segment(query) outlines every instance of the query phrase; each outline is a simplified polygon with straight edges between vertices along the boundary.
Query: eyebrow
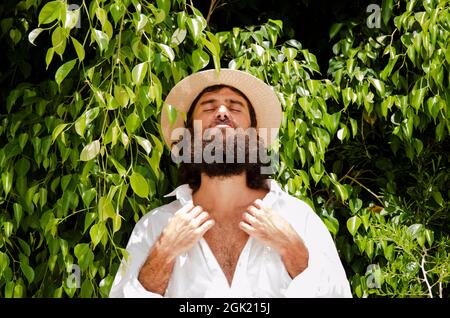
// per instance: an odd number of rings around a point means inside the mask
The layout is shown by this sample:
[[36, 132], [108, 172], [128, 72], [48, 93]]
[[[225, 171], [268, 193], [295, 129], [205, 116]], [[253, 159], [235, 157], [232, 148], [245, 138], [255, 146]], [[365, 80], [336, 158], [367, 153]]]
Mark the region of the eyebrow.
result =
[[[244, 107], [244, 105], [241, 101], [234, 99], [226, 99], [226, 102], [239, 105], [239, 106]], [[217, 101], [217, 99], [213, 98], [205, 100], [200, 103], [200, 106], [202, 106], [206, 104], [213, 103]]]

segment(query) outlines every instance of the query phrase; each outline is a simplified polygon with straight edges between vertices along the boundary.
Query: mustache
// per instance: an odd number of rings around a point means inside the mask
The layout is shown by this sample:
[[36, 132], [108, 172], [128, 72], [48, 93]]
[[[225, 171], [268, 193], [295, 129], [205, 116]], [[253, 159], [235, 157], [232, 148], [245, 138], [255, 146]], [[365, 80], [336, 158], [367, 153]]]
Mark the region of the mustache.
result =
[[237, 126], [235, 122], [233, 120], [226, 117], [226, 118], [222, 120], [220, 119], [215, 119], [208, 127], [208, 128], [212, 128], [218, 125], [227, 125], [233, 128], [236, 128]]

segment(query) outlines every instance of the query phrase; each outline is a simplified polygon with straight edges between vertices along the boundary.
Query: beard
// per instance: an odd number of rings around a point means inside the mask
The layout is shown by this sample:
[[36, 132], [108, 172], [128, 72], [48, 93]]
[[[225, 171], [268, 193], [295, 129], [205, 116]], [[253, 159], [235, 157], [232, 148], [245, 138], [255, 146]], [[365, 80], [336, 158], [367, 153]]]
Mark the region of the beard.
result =
[[180, 166], [179, 175], [182, 183], [188, 183], [195, 192], [200, 185], [201, 174], [215, 178], [225, 178], [245, 173], [247, 177], [247, 185], [251, 188], [257, 189], [262, 188], [266, 188], [265, 179], [269, 176], [261, 173], [262, 168], [270, 164], [263, 164], [263, 156], [267, 156], [267, 151], [261, 138], [256, 135], [240, 129], [217, 128], [211, 130], [211, 133], [201, 140], [201, 152], [195, 144], [195, 140], [191, 140], [190, 155], [190, 162], [182, 162]]
[[251, 135], [240, 129], [212, 129], [202, 142], [202, 148], [203, 160], [199, 163], [194, 163], [194, 168], [210, 177], [224, 177], [238, 175], [248, 171], [255, 171], [261, 168], [261, 161], [258, 160], [259, 150], [264, 150], [264, 144], [258, 139], [256, 134]]

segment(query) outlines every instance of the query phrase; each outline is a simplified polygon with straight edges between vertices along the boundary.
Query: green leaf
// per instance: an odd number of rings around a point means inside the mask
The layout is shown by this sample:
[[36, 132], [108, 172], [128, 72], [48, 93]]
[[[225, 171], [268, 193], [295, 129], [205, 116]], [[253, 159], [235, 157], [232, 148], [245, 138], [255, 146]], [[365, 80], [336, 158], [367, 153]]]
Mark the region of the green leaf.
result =
[[80, 137], [84, 138], [84, 134], [86, 129], [86, 114], [84, 114], [78, 118], [75, 123], [75, 130]]
[[56, 139], [65, 129], [68, 125], [69, 124], [59, 124], [54, 130], [52, 134], [52, 145]]
[[19, 228], [19, 225], [21, 221], [23, 215], [23, 211], [22, 206], [18, 203], [14, 203], [13, 206], [14, 213], [14, 217], [16, 221], [16, 227]]
[[96, 192], [95, 188], [90, 188], [92, 189], [82, 190], [81, 193], [82, 199], [85, 205], [85, 207], [89, 207], [90, 205], [90, 204], [95, 197], [97, 192]]
[[74, 59], [65, 63], [59, 67], [55, 74], [55, 80], [59, 87], [64, 78], [70, 73], [70, 72], [73, 68], [76, 62], [76, 60]]
[[3, 189], [5, 196], [7, 196], [11, 189], [13, 180], [13, 175], [11, 171], [6, 171], [1, 174]]
[[209, 55], [201, 49], [196, 49], [198, 50], [194, 50], [192, 54], [192, 60], [194, 68], [194, 72], [198, 71], [198, 70], [202, 69], [208, 65], [209, 61]]
[[137, 32], [138, 32], [144, 29], [148, 21], [148, 19], [146, 15], [142, 14], [140, 14], [139, 20], [137, 24]]
[[141, 122], [139, 116], [135, 113], [133, 112], [127, 117], [126, 122], [126, 128], [129, 135], [132, 135], [136, 129], [140, 126]]
[[362, 205], [362, 200], [358, 198], [357, 199], [353, 199], [349, 201], [349, 206], [353, 214], [357, 212], [361, 209]]
[[116, 2], [112, 4], [110, 8], [110, 12], [116, 25], [123, 16], [125, 12], [125, 8], [123, 4], [120, 2]]
[[88, 125], [99, 115], [100, 111], [100, 107], [95, 107], [86, 111], [85, 115], [86, 117], [86, 125]]
[[171, 62], [173, 62], [175, 58], [175, 54], [172, 48], [167, 45], [160, 43], [158, 43], [158, 45], [161, 49], [164, 55], [168, 57]]
[[167, 16], [170, 12], [171, 4], [171, 0], [157, 0], [156, 3], [158, 8], [163, 10]]
[[357, 134], [358, 128], [358, 124], [356, 120], [352, 118], [350, 118], [351, 127], [352, 129], [352, 134], [354, 138]]
[[64, 4], [60, 1], [52, 1], [47, 3], [46, 3], [39, 13], [38, 19], [39, 25], [42, 24], [47, 24], [52, 22], [55, 20], [60, 18], [65, 8]]
[[0, 251], [0, 276], [8, 266], [10, 261], [9, 262], [9, 258], [7, 254]]
[[171, 126], [175, 123], [178, 115], [178, 113], [175, 107], [171, 105], [167, 104], [166, 110], [168, 115], [169, 122]]
[[126, 175], [126, 169], [116, 160], [112, 157], [109, 157], [109, 158], [115, 167], [120, 176], [122, 177]]
[[114, 218], [115, 214], [116, 214], [113, 205], [111, 201], [107, 196], [104, 196], [99, 199], [98, 206], [100, 218], [101, 221], [107, 220], [109, 218]]
[[48, 193], [46, 188], [40, 188], [39, 193], [39, 199], [41, 210], [47, 202], [47, 195]]
[[434, 199], [436, 202], [437, 203], [441, 206], [445, 205], [444, 204], [444, 200], [441, 193], [440, 192], [436, 190], [437, 191], [433, 191], [432, 195]]
[[148, 184], [146, 180], [142, 175], [137, 172], [134, 171], [130, 177], [130, 181], [132, 189], [133, 189], [134, 193], [143, 198], [147, 198], [149, 193], [149, 189]]
[[355, 236], [356, 233], [361, 224], [361, 219], [357, 216], [355, 215], [347, 220], [347, 228], [351, 235], [354, 236]]
[[146, 75], [148, 66], [147, 62], [143, 62], [135, 66], [134, 67], [132, 71], [132, 79], [135, 85], [139, 86], [143, 81]]
[[126, 107], [127, 106], [129, 101], [129, 97], [127, 92], [126, 89], [121, 86], [115, 85], [114, 88], [114, 97], [117, 101], [122, 107]]
[[109, 42], [109, 38], [107, 34], [99, 30], [94, 29], [94, 31], [92, 34], [100, 49], [100, 51], [104, 51], [108, 48]]
[[97, 214], [95, 213], [86, 213], [85, 217], [84, 226], [83, 235], [86, 231], [96, 218]]
[[14, 228], [13, 223], [9, 222], [3, 222], [3, 227], [6, 238], [9, 238], [10, 237], [12, 233]]
[[198, 18], [197, 17], [195, 18], [187, 18], [187, 20], [188, 28], [195, 42], [198, 40], [202, 31], [202, 25]]
[[79, 267], [80, 265], [80, 269], [83, 273], [83, 271], [87, 270], [88, 266], [92, 263], [94, 259], [94, 255], [92, 251], [90, 250], [89, 245], [90, 244], [84, 243], [80, 243], [75, 246], [74, 251], [76, 258], [77, 256], [78, 262]]
[[434, 241], [434, 232], [432, 230], [426, 229], [425, 232], [425, 236], [428, 243], [430, 247], [431, 247]]
[[377, 79], [373, 78], [369, 78], [369, 79], [372, 84], [376, 89], [381, 97], [384, 97], [385, 91], [385, 86], [383, 82]]
[[14, 288], [13, 297], [16, 298], [22, 298], [24, 294], [24, 290], [25, 290], [23, 281], [20, 277], [18, 281], [15, 285]]
[[445, 123], [446, 122], [442, 121], [436, 126], [435, 132], [437, 141], [442, 141], [444, 139], [445, 135]]
[[342, 28], [343, 24], [344, 23], [336, 23], [332, 25], [329, 32], [329, 38], [330, 40], [334, 38], [340, 30]]
[[73, 10], [65, 10], [65, 15], [63, 12], [62, 19], [64, 23], [64, 28], [69, 30], [74, 28], [78, 23], [80, 18], [80, 8]]
[[84, 60], [85, 56], [85, 52], [84, 48], [81, 43], [80, 43], [73, 37], [71, 37], [72, 41], [78, 57], [79, 61], [82, 62]]
[[13, 297], [14, 285], [15, 287], [14, 281], [10, 281], [5, 284], [5, 293], [4, 291], [5, 298], [11, 298]]
[[25, 177], [28, 172], [30, 168], [30, 164], [29, 160], [25, 158], [22, 158], [18, 160], [15, 165], [15, 171], [18, 177]]
[[106, 226], [105, 226], [104, 222], [99, 222], [101, 223], [97, 223], [92, 226], [89, 232], [92, 243], [93, 241], [94, 248], [102, 239], [106, 234], [107, 232]]
[[34, 270], [27, 264], [23, 262], [21, 262], [20, 265], [20, 267], [23, 273], [28, 281], [29, 285], [30, 284], [33, 282], [35, 275]]
[[51, 39], [54, 51], [62, 57], [63, 54], [65, 50], [67, 39], [67, 31], [63, 28], [59, 26], [52, 32], [52, 34]]
[[342, 128], [337, 131], [337, 138], [342, 141], [347, 137], [348, 132], [348, 128], [345, 126], [342, 127]]
[[113, 219], [113, 233], [114, 233], [120, 230], [122, 222], [122, 217], [118, 214], [116, 214]]
[[150, 154], [152, 147], [152, 146], [149, 140], [146, 139], [135, 135], [134, 137], [137, 141], [140, 146], [144, 149], [148, 156]]
[[177, 46], [183, 42], [187, 34], [187, 32], [186, 30], [181, 28], [177, 28], [173, 34], [171, 38], [171, 40], [170, 44], [172, 47]]
[[424, 99], [427, 89], [425, 88], [421, 88], [419, 89], [413, 89], [411, 93], [411, 105], [417, 110], [419, 110], [421, 107], [423, 103]]
[[330, 215], [324, 215], [326, 216], [322, 219], [325, 224], [330, 232], [335, 236], [337, 235], [339, 228], [339, 224], [338, 220], [334, 217]]
[[388, 25], [389, 20], [392, 14], [393, 4], [393, 0], [383, 0], [382, 5], [382, 11], [381, 9], [382, 17], [383, 21], [385, 25]]
[[100, 142], [99, 140], [95, 140], [84, 147], [80, 155], [80, 160], [83, 161], [87, 161], [91, 160], [97, 156], [99, 154], [100, 150]]
[[336, 132], [339, 125], [341, 113], [340, 112], [336, 112], [336, 113], [329, 115], [331, 114], [324, 114], [323, 121], [324, 119], [325, 126], [331, 135], [334, 135]]
[[28, 38], [29, 42], [34, 45], [36, 44], [34, 42], [37, 37], [44, 29], [38, 28], [37, 28], [33, 30], [29, 33]]
[[54, 53], [54, 48], [52, 47], [48, 49], [46, 55], [45, 62], [46, 60], [46, 69], [48, 69], [48, 67], [50, 64], [52, 60]]

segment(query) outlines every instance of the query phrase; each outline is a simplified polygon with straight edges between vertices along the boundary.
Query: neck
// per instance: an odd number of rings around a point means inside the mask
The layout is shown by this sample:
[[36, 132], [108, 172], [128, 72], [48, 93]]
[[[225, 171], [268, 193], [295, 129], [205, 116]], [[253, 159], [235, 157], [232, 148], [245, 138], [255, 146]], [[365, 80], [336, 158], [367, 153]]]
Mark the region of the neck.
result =
[[242, 174], [233, 176], [221, 177], [210, 177], [203, 173], [201, 175], [201, 184], [198, 190], [193, 195], [194, 204], [202, 206], [206, 211], [212, 214], [215, 218], [219, 218], [223, 216], [229, 217], [232, 214], [241, 215], [244, 211], [246, 206], [250, 205], [255, 200], [259, 198], [261, 199], [266, 195], [268, 191], [263, 189], [252, 189], [247, 186], [246, 175], [244, 171]]

